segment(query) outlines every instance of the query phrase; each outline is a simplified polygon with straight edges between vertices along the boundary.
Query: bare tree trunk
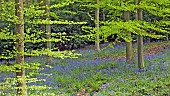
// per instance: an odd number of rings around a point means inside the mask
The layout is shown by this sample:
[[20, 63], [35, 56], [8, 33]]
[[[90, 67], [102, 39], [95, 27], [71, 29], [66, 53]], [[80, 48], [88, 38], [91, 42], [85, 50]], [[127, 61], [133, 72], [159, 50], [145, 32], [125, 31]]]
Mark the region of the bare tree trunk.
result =
[[169, 41], [169, 34], [166, 34], [166, 41]]
[[[50, 42], [51, 36], [51, 25], [50, 24], [46, 24], [46, 29], [47, 35], [46, 36], [47, 40], [47, 44], [46, 46], [50, 51], [51, 49], [51, 40]], [[46, 6], [49, 6], [46, 8], [46, 12], [47, 14], [46, 19], [50, 20], [50, 16], [49, 15], [50, 9], [49, 8], [50, 4], [49, 0], [45, 0], [46, 2]], [[48, 55], [47, 56], [47, 62], [46, 60], [47, 64], [52, 62], [52, 57]]]
[[[133, 54], [132, 41], [128, 42], [126, 42], [126, 62], [129, 64], [131, 64], [133, 60]], [[124, 21], [130, 20], [130, 12], [128, 11], [124, 11], [123, 15]], [[131, 33], [127, 32], [127, 36], [130, 37], [131, 37]]]
[[[143, 50], [143, 37], [139, 35], [137, 37], [137, 42], [138, 48], [137, 46], [138, 51], [137, 55], [138, 53], [138, 67], [139, 69], [143, 69], [144, 67], [144, 63]], [[136, 20], [141, 20], [143, 19], [142, 15], [143, 17], [143, 12], [142, 14], [143, 11], [140, 7], [138, 10], [137, 8]], [[139, 4], [141, 1], [142, 0], [135, 0], [135, 4]]]
[[[47, 33], [46, 37], [48, 41], [47, 42], [47, 47], [50, 51], [51, 49], [51, 40], [50, 42], [51, 36], [51, 25], [47, 24], [49, 25], [46, 25]], [[48, 55], [47, 56], [47, 61], [46, 62], [47, 64], [52, 62], [52, 57]]]
[[18, 37], [17, 36], [16, 46], [17, 54], [16, 59], [16, 63], [21, 65], [21, 68], [17, 68], [16, 76], [17, 80], [17, 87], [21, 87], [19, 88], [17, 88], [17, 95], [28, 96], [27, 93], [26, 83], [25, 76], [25, 69], [23, 68], [24, 60], [24, 22], [23, 15], [24, 17], [23, 12], [24, 14], [23, 9], [23, 0], [15, 0], [16, 4], [16, 16], [18, 17], [18, 21], [20, 22], [17, 22], [16, 27], [16, 34]]
[[[95, 20], [96, 18], [95, 23], [95, 25], [97, 29], [97, 33], [95, 43], [95, 48], [98, 52], [100, 49], [99, 41], [100, 43], [99, 38], [99, 8], [100, 7], [96, 8], [95, 18], [96, 16]], [[96, 0], [96, 4], [99, 4], [99, 0]]]
[[[51, 50], [51, 40], [50, 42], [51, 36], [51, 25], [49, 24], [44, 25], [40, 26], [45, 30], [46, 34], [46, 40], [47, 38], [46, 47], [47, 49]], [[47, 6], [45, 9], [45, 14], [46, 14], [48, 15], [44, 15], [42, 18], [42, 19], [46, 19], [50, 20], [49, 11], [50, 13], [49, 4], [50, 6], [49, 0], [38, 0], [40, 4], [42, 2], [41, 6]], [[46, 64], [48, 64], [52, 62], [52, 57], [47, 54]]]
[[107, 20], [106, 19], [105, 11], [103, 9], [103, 21]]

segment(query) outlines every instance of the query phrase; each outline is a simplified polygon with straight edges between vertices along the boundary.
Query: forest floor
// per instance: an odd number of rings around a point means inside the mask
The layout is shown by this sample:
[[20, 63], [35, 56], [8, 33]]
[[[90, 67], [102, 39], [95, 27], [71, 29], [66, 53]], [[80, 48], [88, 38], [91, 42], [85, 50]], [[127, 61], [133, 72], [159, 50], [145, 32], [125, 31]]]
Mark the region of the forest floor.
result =
[[[162, 51], [163, 50], [167, 47], [170, 46], [170, 43], [168, 42], [150, 42], [152, 43], [145, 44], [144, 47], [144, 56], [148, 55], [152, 55]], [[107, 57], [99, 57], [102, 59], [110, 59], [114, 60], [122, 58], [126, 58], [126, 54], [124, 53], [123, 53], [116, 55], [114, 54]], [[136, 50], [137, 52], [137, 50], [136, 48], [133, 52], [135, 53], [133, 54], [137, 54]]]
[[[45, 65], [45, 57], [42, 56], [38, 57], [25, 58], [26, 63], [33, 64], [34, 66], [38, 66], [36, 61], [43, 65], [39, 69], [31, 70], [27, 71], [27, 74], [33, 81], [27, 83], [28, 87], [28, 92], [30, 96], [45, 96], [42, 94], [48, 94], [48, 96], [170, 96], [170, 42], [152, 42], [144, 44], [144, 55], [145, 69], [142, 71], [139, 70], [137, 66], [137, 46], [135, 43], [133, 44], [134, 54], [134, 60], [132, 64], [127, 64], [125, 56], [125, 44], [121, 43], [114, 45], [108, 43], [101, 45], [101, 51], [97, 52], [95, 51], [93, 46], [89, 46], [75, 51], [82, 55], [77, 58], [69, 58], [63, 59], [53, 58], [53, 64]], [[14, 73], [9, 73], [0, 73], [0, 85], [3, 85], [2, 81], [8, 80], [6, 81], [12, 80], [3, 78], [15, 77]], [[11, 96], [8, 94], [15, 94], [15, 91], [12, 91], [11, 87], [15, 85], [10, 86], [4, 91], [0, 90], [0, 96], [3, 91], [6, 95], [3, 96]], [[47, 86], [46, 90], [39, 86]], [[8, 84], [13, 84], [12, 82]], [[6, 90], [11, 90], [7, 92]]]
[[[163, 52], [165, 49], [169, 49], [170, 47], [170, 42], [168, 41], [164, 42], [149, 42], [145, 44], [144, 45], [144, 56], [151, 56], [156, 54], [160, 52]], [[109, 55], [96, 57], [99, 58], [102, 60], [116, 60], [124, 58], [125, 60], [126, 56], [125, 52], [121, 52], [118, 54], [112, 54], [108, 56]], [[85, 89], [86, 90], [83, 86], [83, 88], [79, 93], [78, 91], [78, 96], [88, 96], [89, 93], [86, 93]], [[104, 47], [111, 46], [108, 44], [114, 45], [111, 43], [108, 43], [100, 45], [104, 48]], [[94, 48], [94, 45], [89, 45], [91, 46], [87, 46], [86, 48], [83, 48], [86, 50]], [[100, 86], [108, 86], [109, 83], [105, 83]], [[167, 85], [169, 88], [169, 94], [170, 92], [170, 81]], [[135, 47], [133, 53], [136, 54], [138, 53], [136, 52], [137, 50]], [[120, 43], [123, 44], [125, 47], [125, 43]], [[164, 95], [166, 96], [167, 95], [165, 94], [161, 96], [165, 96]], [[112, 96], [112, 94], [108, 95], [111, 96]], [[169, 71], [170, 69], [170, 68], [168, 69]], [[144, 94], [147, 95], [147, 94], [148, 93]], [[169, 96], [170, 94], [168, 95], [167, 96]], [[102, 96], [104, 95], [99, 95]], [[97, 94], [96, 96], [98, 96]]]

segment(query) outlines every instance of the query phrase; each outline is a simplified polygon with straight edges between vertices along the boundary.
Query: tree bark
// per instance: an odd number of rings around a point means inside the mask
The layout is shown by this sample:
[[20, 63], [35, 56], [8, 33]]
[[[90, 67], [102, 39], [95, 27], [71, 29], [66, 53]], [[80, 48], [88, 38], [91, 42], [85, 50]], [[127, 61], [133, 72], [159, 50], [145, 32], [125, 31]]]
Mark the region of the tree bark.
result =
[[24, 18], [22, 17], [24, 17], [23, 13], [24, 15], [23, 8], [23, 0], [15, 0], [16, 4], [16, 16], [18, 17], [18, 21], [16, 25], [16, 35], [18, 36], [16, 42], [16, 51], [17, 49], [16, 63], [21, 65], [21, 68], [17, 68], [16, 76], [17, 80], [17, 95], [27, 96], [26, 80], [25, 79], [25, 69], [23, 68], [24, 60]]
[[[138, 57], [138, 67], [139, 69], [143, 69], [144, 67], [144, 63], [143, 50], [143, 37], [139, 35], [137, 37], [137, 42], [138, 48], [137, 46], [138, 51], [137, 49], [138, 53], [137, 51]], [[142, 14], [143, 11], [140, 7], [138, 10], [137, 8], [136, 20], [141, 20], [143, 19], [142, 15], [143, 17], [143, 12]], [[139, 4], [141, 1], [142, 0], [135, 0], [135, 4]]]
[[106, 19], [105, 11], [103, 9], [103, 21], [107, 20]]
[[166, 41], [169, 41], [169, 34], [166, 34]]
[[[47, 38], [46, 47], [47, 49], [51, 50], [51, 40], [50, 42], [51, 36], [51, 25], [50, 24], [47, 24], [40, 26], [45, 30], [46, 34], [46, 40]], [[42, 5], [41, 3], [40, 6], [46, 6], [45, 11], [46, 16], [45, 14], [42, 18], [42, 19], [46, 19], [50, 20], [49, 12], [50, 12], [49, 6], [50, 6], [49, 0], [48, 0], [38, 0], [40, 4], [41, 2], [42, 1]], [[52, 57], [47, 54], [46, 64], [48, 64], [52, 62]]]
[[[128, 42], [126, 42], [126, 60], [127, 64], [131, 64], [133, 60], [133, 54], [132, 41]], [[128, 11], [124, 11], [123, 15], [124, 21], [126, 21], [130, 20], [130, 12]], [[131, 33], [129, 32], [127, 32], [127, 36], [130, 37], [131, 37]]]
[[[47, 42], [47, 47], [50, 51], [51, 49], [51, 40], [50, 42], [51, 36], [51, 25], [47, 24], [49, 25], [46, 25], [47, 35], [46, 34]], [[47, 59], [46, 63], [48, 64], [52, 62], [52, 57], [48, 55], [47, 54]]]
[[[100, 50], [100, 46], [99, 41], [100, 43], [99, 38], [99, 7], [96, 8], [95, 17], [95, 26], [97, 29], [97, 33], [95, 43], [95, 48], [98, 52]], [[96, 0], [96, 4], [99, 4], [99, 0]]]
[[[47, 36], [46, 34], [47, 41], [47, 45], [46, 45], [49, 50], [51, 50], [51, 40], [50, 42], [51, 36], [51, 25], [50, 24], [46, 24], [46, 28]], [[49, 15], [50, 9], [49, 8], [50, 4], [49, 0], [45, 0], [46, 2], [46, 6], [49, 6], [46, 8], [46, 12], [47, 14], [46, 19], [50, 20], [50, 16]], [[47, 56], [47, 62], [46, 60], [47, 64], [52, 62], [52, 57], [48, 55]]]

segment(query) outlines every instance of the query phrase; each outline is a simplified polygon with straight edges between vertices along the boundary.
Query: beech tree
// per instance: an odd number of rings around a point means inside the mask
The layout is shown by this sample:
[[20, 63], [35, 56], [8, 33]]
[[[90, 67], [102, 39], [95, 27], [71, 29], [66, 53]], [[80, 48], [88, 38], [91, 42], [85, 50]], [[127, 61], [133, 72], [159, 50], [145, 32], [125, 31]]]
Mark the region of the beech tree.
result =
[[[62, 40], [57, 38], [56, 39], [57, 35], [62, 35], [62, 33], [56, 34], [58, 33], [51, 34], [51, 27], [50, 29], [51, 24], [65, 24], [69, 25], [74, 24], [86, 24], [83, 22], [78, 22], [63, 20], [57, 18], [53, 18], [53, 20], [50, 20], [50, 16], [57, 17], [54, 13], [50, 12], [50, 8], [58, 8], [62, 6], [69, 5], [70, 1], [73, 5], [73, 2], [68, 0], [62, 4], [57, 4], [49, 6], [49, 0], [40, 0], [39, 2], [43, 1], [41, 6], [33, 1], [29, 6], [24, 6], [22, 2], [26, 1], [27, 4], [30, 0], [0, 0], [0, 8], [1, 13], [0, 16], [0, 20], [2, 20], [2, 23], [9, 23], [11, 24], [1, 27], [0, 25], [0, 40], [14, 40], [10, 42], [15, 43], [14, 50], [11, 51], [7, 50], [10, 54], [9, 58], [0, 53], [0, 59], [7, 59], [15, 57], [16, 61], [13, 66], [2, 66], [3, 64], [0, 65], [0, 71], [11, 71], [16, 73], [15, 79], [17, 82], [11, 86], [8, 86], [9, 82], [5, 83], [4, 84], [0, 82], [1, 87], [0, 90], [4, 91], [4, 93], [12, 88], [17, 91], [12, 90], [13, 94], [17, 92], [17, 95], [22, 95], [26, 96], [31, 95], [37, 95], [37, 93], [32, 94], [29, 90], [39, 90], [47, 88], [45, 87], [27, 85], [30, 78], [35, 76], [29, 74], [29, 71], [38, 66], [43, 65], [36, 62], [36, 63], [32, 64], [24, 62], [24, 56], [47, 56], [47, 63], [50, 63], [52, 57], [62, 58], [77, 58], [77, 54], [72, 51], [65, 51], [53, 50], [51, 47], [51, 43], [58, 42]], [[91, 27], [91, 31], [93, 32], [92, 36], [95, 41], [95, 49], [100, 51], [99, 42], [99, 37], [105, 40], [110, 36], [116, 35], [118, 37], [116, 39], [120, 39], [121, 41], [125, 40], [126, 44], [126, 55], [127, 63], [131, 63], [133, 59], [132, 39], [133, 39], [131, 35], [137, 35], [138, 51], [137, 50], [138, 58], [138, 65], [139, 69], [144, 69], [143, 50], [143, 37], [148, 36], [153, 38], [157, 38], [164, 37], [155, 32], [162, 32], [168, 33], [163, 29], [169, 29], [166, 27], [170, 25], [169, 20], [169, 12], [170, 12], [169, 8], [170, 1], [168, 0], [163, 1], [155, 0], [150, 1], [148, 0], [135, 0], [135, 4], [133, 0], [128, 0], [128, 3], [123, 1], [117, 0], [100, 0], [96, 0], [96, 5], [90, 0], [85, 0], [92, 2], [86, 6], [92, 8], [92, 14], [95, 19], [92, 18], [95, 26]], [[150, 13], [163, 18], [163, 19], [157, 22], [147, 22], [143, 20], [143, 16], [142, 11], [146, 10]], [[107, 16], [104, 22], [100, 22], [101, 26], [99, 28], [99, 7], [105, 11]], [[43, 44], [47, 44], [41, 48], [33, 49], [25, 48], [27, 43], [34, 45], [36, 43]], [[134, 12], [136, 9], [136, 20], [130, 20], [130, 12]], [[44, 28], [42, 29], [39, 28], [39, 25], [43, 25]], [[153, 33], [148, 33], [147, 31], [152, 29]], [[28, 73], [24, 71], [29, 69]], [[8, 3], [4, 3], [5, 1], [9, 1]], [[11, 27], [11, 26], [15, 25], [15, 28]], [[67, 36], [63, 36], [63, 38], [67, 38]], [[15, 55], [11, 55], [13, 51]], [[11, 83], [11, 79], [7, 78]], [[122, 12], [123, 14], [123, 21], [122, 18]], [[16, 85], [18, 87], [12, 87]], [[33, 78], [35, 80], [35, 81], [38, 79]], [[63, 2], [62, 0], [58, 2]], [[96, 10], [94, 13], [94, 8]], [[79, 0], [76, 2], [80, 2]], [[168, 2], [169, 4], [165, 4]], [[5, 88], [5, 90], [1, 89]]]
[[[128, 2], [122, 1], [121, 2], [115, 1], [105, 0], [107, 1], [103, 1], [102, 6], [105, 7], [105, 11], [106, 10], [113, 14], [108, 21], [104, 22], [104, 26], [102, 26], [100, 27], [101, 35], [104, 39], [108, 39], [106, 38], [112, 35], [117, 35], [117, 39], [124, 39], [126, 42], [130, 42], [132, 41], [132, 37], [127, 34], [133, 33], [132, 34], [137, 34], [137, 40], [138, 46], [137, 50], [138, 58], [138, 65], [139, 69], [143, 69], [144, 67], [143, 48], [143, 37], [159, 38], [163, 38], [164, 36], [160, 34], [165, 32], [166, 34], [166, 30], [165, 29], [160, 27], [161, 26], [160, 21], [158, 25], [158, 22], [148, 22], [143, 20], [143, 13], [142, 15], [143, 9], [148, 11], [150, 13], [157, 14], [157, 15], [161, 13], [163, 15], [162, 13], [169, 9], [165, 8], [161, 8], [165, 10], [164, 11], [162, 12], [159, 10], [158, 12], [153, 9], [160, 9], [158, 6], [154, 6], [156, 5], [160, 3], [160, 4], [165, 4], [165, 2], [163, 3], [161, 3], [163, 1], [156, 1], [158, 0], [153, 1], [143, 0], [134, 0], [136, 1], [129, 0]], [[136, 20], [128, 20], [129, 18], [129, 13], [127, 12], [135, 12], [136, 9], [136, 17], [135, 15]], [[122, 21], [120, 17], [122, 11], [124, 11], [124, 20]], [[127, 61], [129, 64], [128, 59], [130, 60], [130, 57], [128, 57], [128, 52], [132, 53], [130, 51], [126, 51]], [[149, 33], [148, 30], [152, 30], [152, 33]], [[129, 43], [129, 47], [130, 46], [132, 45]], [[126, 50], [130, 49], [131, 48], [127, 48]], [[160, 32], [158, 33], [154, 33], [156, 32]], [[168, 0], [167, 2], [169, 2]], [[124, 22], [125, 21], [127, 22]]]
[[[42, 19], [46, 20], [50, 20], [50, 14], [49, 16], [50, 10], [50, 5], [49, 0], [38, 0], [38, 2], [39, 2], [41, 7], [42, 7], [43, 10], [45, 10], [45, 12], [43, 16], [42, 15]], [[42, 24], [41, 27], [44, 31], [45, 33], [46, 31], [46, 37], [47, 41], [46, 44], [47, 49], [51, 50], [51, 41], [50, 43], [51, 35], [51, 25], [49, 24]], [[46, 63], [49, 64], [47, 63], [51, 63], [52, 59], [52, 57], [48, 55], [47, 54], [47, 59]]]
[[[128, 64], [132, 63], [133, 59], [133, 51], [132, 44], [132, 40], [128, 42], [126, 42], [126, 61]], [[123, 14], [123, 19], [125, 22], [129, 20], [130, 20], [130, 11], [124, 11]], [[127, 32], [127, 35], [130, 39], [131, 37], [131, 33], [129, 32]], [[126, 2], [129, 0], [124, 1]]]
[[[49, 24], [46, 25], [46, 29], [47, 33], [46, 31], [47, 35], [46, 34], [47, 41], [47, 45], [46, 45], [49, 50], [51, 50], [51, 40], [50, 42], [51, 36], [51, 25]], [[47, 13], [46, 19], [50, 20], [50, 15], [49, 14], [50, 10], [49, 6], [50, 8], [50, 4], [49, 0], [45, 0], [47, 8], [46, 9], [46, 15]], [[52, 57], [48, 55], [47, 56], [47, 62], [46, 60], [47, 64], [50, 63], [51, 63], [52, 59]]]
[[99, 38], [99, 0], [96, 0], [96, 4], [98, 5], [96, 9], [95, 16], [95, 26], [97, 29], [96, 35], [97, 34], [95, 42], [95, 48], [98, 52], [100, 50], [100, 46], [99, 41], [100, 43]]
[[[139, 35], [137, 35], [137, 43], [138, 47], [137, 47], [138, 61], [138, 65], [139, 69], [143, 69], [144, 68], [144, 64], [143, 51], [143, 37]], [[138, 10], [137, 8], [136, 16], [136, 20], [142, 20], [142, 15], [143, 17], [142, 13], [142, 9], [140, 7]], [[141, 0], [135, 0], [135, 4], [138, 5], [140, 4]]]
[[[46, 35], [48, 35], [41, 30], [38, 29], [40, 29], [38, 25], [43, 24], [85, 24], [85, 22], [64, 21], [54, 20], [52, 21], [48, 19], [42, 20], [41, 17], [44, 13], [44, 11], [39, 9], [40, 8], [37, 2], [32, 2], [28, 9], [27, 7], [29, 6], [24, 6], [23, 2], [25, 2], [22, 0], [18, 0], [12, 1], [7, 2], [2, 1], [0, 4], [0, 12], [1, 10], [0, 18], [1, 22], [7, 24], [4, 26], [0, 26], [0, 40], [9, 40], [10, 38], [11, 42], [15, 44], [13, 51], [5, 50], [11, 56], [4, 56], [4, 54], [0, 54], [0, 59], [14, 59], [15, 57], [16, 63], [13, 61], [11, 66], [3, 64], [0, 65], [0, 72], [9, 72], [7, 73], [14, 75], [11, 73], [15, 72], [15, 78], [5, 78], [5, 82], [0, 82], [1, 90], [0, 88], [1, 94], [8, 95], [16, 95], [17, 91], [17, 95], [21, 95], [25, 96], [34, 94], [35, 95], [32, 90], [43, 90], [47, 88], [46, 86], [36, 86], [26, 85], [31, 82], [42, 81], [37, 79], [35, 76], [37, 70], [41, 70], [38, 68], [42, 65], [38, 62], [31, 63], [25, 62], [24, 61], [24, 56], [47, 56], [47, 55], [58, 58], [62, 59], [65, 58], [77, 58], [78, 54], [74, 53], [74, 51], [52, 51], [52, 49], [43, 48], [33, 49], [26, 48], [24, 44], [29, 44], [34, 46], [35, 43], [44, 43], [47, 41], [57, 42], [60, 41], [58, 38], [56, 38], [58, 34], [53, 34], [54, 37], [49, 40], [45, 37], [42, 36]], [[68, 5], [68, 3], [64, 3], [62, 4], [57, 4], [52, 6], [52, 8], [54, 8]], [[13, 28], [14, 23], [15, 24], [16, 24], [15, 28]], [[9, 89], [11, 93], [7, 93]], [[63, 34], [59, 34], [60, 36]], [[62, 37], [65, 38], [67, 37]], [[28, 70], [27, 72], [25, 71]]]
[[158, 32], [157, 34], [161, 33], [165, 35], [169, 34], [169, 33], [166, 27], [169, 25], [166, 20], [167, 20], [167, 19], [169, 12], [168, 13], [170, 1], [168, 0], [161, 1], [155, 0], [150, 1], [146, 0], [135, 0], [135, 5], [137, 5], [138, 6], [136, 14], [136, 20], [138, 20], [144, 22], [146, 21], [143, 21], [143, 10], [144, 10], [158, 17], [161, 17], [162, 19], [158, 21], [155, 20], [154, 22], [150, 22], [150, 24], [146, 26], [146, 25], [140, 28], [140, 30], [138, 30], [139, 35], [137, 36], [138, 50], [138, 67], [139, 69], [143, 69], [144, 68], [144, 64], [143, 49], [143, 36], [146, 36], [141, 34], [141, 33], [145, 33], [142, 31], [147, 31], [147, 29], [151, 29], [153, 31], [151, 32], [150, 33], [152, 38], [158, 38], [156, 39], [165, 37], [167, 36], [161, 36], [159, 35], [155, 36], [155, 31]]
[[[133, 57], [133, 51], [132, 44], [132, 40], [128, 42], [126, 42], [126, 61], [128, 64], [132, 63]], [[130, 20], [130, 12], [128, 11], [124, 11], [123, 15], [124, 21]], [[131, 33], [129, 32], [127, 32], [127, 35], [130, 39], [131, 37]]]
[[[84, 35], [80, 37], [86, 38], [90, 41], [91, 41], [95, 42], [94, 46], [95, 45], [94, 49], [97, 51], [100, 51], [100, 36], [101, 38], [100, 33], [100, 29], [99, 31], [100, 27], [100, 3], [101, 5], [100, 0], [85, 0], [81, 1], [75, 0], [74, 1], [79, 3], [80, 6], [84, 6], [82, 8], [86, 7], [89, 11], [87, 13], [89, 17], [93, 23], [88, 26], [87, 25], [82, 27], [83, 31], [88, 32], [90, 33], [88, 35]], [[93, 11], [94, 9], [95, 11], [95, 12]], [[93, 25], [94, 23], [94, 27]]]
[[27, 96], [26, 80], [25, 78], [24, 80], [25, 76], [25, 68], [22, 67], [24, 63], [24, 13], [23, 8], [24, 10], [23, 4], [23, 0], [15, 0], [16, 6], [16, 16], [18, 17], [18, 21], [16, 25], [16, 37], [17, 35], [16, 42], [17, 40], [16, 44], [16, 48], [17, 54], [16, 59], [16, 63], [21, 65], [21, 68], [17, 68], [18, 73], [17, 71], [16, 73], [17, 81], [17, 87], [18, 87], [17, 91], [17, 95], [20, 95]]

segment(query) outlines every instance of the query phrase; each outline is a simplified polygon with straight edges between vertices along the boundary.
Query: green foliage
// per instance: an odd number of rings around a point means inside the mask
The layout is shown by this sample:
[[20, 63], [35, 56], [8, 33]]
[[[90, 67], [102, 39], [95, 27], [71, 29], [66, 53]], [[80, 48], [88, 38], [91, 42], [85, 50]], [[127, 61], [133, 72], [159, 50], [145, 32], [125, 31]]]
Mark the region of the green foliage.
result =
[[[101, 0], [99, 5], [95, 4], [94, 0], [86, 0], [82, 1], [76, 0], [67, 0], [61, 1], [51, 0], [50, 13], [46, 15], [45, 6], [40, 7], [36, 1], [32, 2], [29, 6], [24, 5], [25, 45], [26, 46], [22, 55], [34, 57], [35, 61], [31, 59], [26, 62], [21, 66], [21, 64], [16, 64], [15, 61], [9, 62], [11, 65], [0, 64], [0, 73], [5, 79], [1, 80], [0, 85], [0, 95], [13, 95], [15, 96], [17, 87], [15, 86], [17, 82], [14, 73], [18, 71], [21, 67], [27, 69], [25, 78], [18, 78], [21, 80], [26, 80], [28, 90], [28, 94], [33, 96], [40, 95], [59, 95], [63, 91], [65, 95], [79, 92], [84, 86], [87, 92], [91, 92], [92, 95], [95, 90], [101, 90], [100, 86], [114, 79], [112, 86], [100, 93], [104, 95], [142, 95], [161, 95], [165, 94], [169, 91], [167, 87], [170, 78], [162, 71], [157, 69], [161, 69], [163, 65], [156, 65], [156, 70], [159, 71], [159, 74], [154, 71], [150, 71], [146, 74], [135, 72], [131, 72], [134, 67], [130, 65], [131, 69], [128, 67], [123, 65], [125, 61], [120, 62], [116, 62], [101, 60], [99, 59], [109, 59], [110, 54], [124, 54], [124, 49], [122, 46], [117, 48], [111, 45], [105, 48], [98, 53], [93, 50], [85, 51], [80, 59], [80, 62], [77, 57], [81, 55], [74, 52], [76, 51], [60, 51], [58, 46], [54, 45], [61, 42], [65, 47], [70, 49], [74, 48], [78, 48], [84, 45], [88, 42], [94, 41], [94, 37], [98, 34], [102, 37], [100, 41], [104, 40], [107, 41], [108, 37], [111, 36], [116, 35], [118, 39], [123, 39], [126, 41], [131, 41], [132, 37], [127, 37], [125, 33], [130, 32], [134, 34], [156, 38], [162, 38], [164, 34], [167, 34], [169, 30], [169, 0], [159, 1], [161, 0], [151, 0], [153, 1], [143, 0], [139, 6], [133, 4], [133, 0], [129, 0], [129, 2], [123, 2], [123, 0]], [[19, 36], [15, 35], [15, 25], [20, 23], [15, 15], [15, 3], [11, 1], [7, 2], [1, 1], [0, 4], [0, 53], [0, 59], [8, 59], [15, 58], [18, 53], [15, 48], [16, 40]], [[122, 11], [128, 11], [135, 12], [135, 8], [142, 8], [155, 17], [159, 17], [158, 21], [153, 20], [149, 21], [150, 20], [137, 21], [133, 20], [125, 22], [121, 21]], [[98, 7], [106, 13], [106, 20], [99, 23], [101, 26], [99, 34], [94, 27], [94, 9]], [[49, 40], [46, 39], [46, 32], [39, 26], [47, 24], [52, 25], [52, 38]], [[63, 59], [62, 61], [55, 61], [54, 59], [53, 65], [44, 65], [44, 55], [54, 56], [56, 60]], [[55, 82], [48, 86], [44, 83], [46, 79], [50, 78], [52, 75]], [[46, 49], [44, 44], [48, 41], [52, 42], [54, 48], [50, 49]], [[50, 18], [44, 20], [40, 17], [50, 15]], [[61, 68], [61, 69], [52, 70], [54, 65]], [[156, 64], [160, 61], [160, 58], [152, 61]], [[169, 58], [163, 58], [164, 61], [169, 62]], [[155, 76], [159, 75], [164, 74], [165, 76], [161, 77], [161, 76], [155, 78]], [[69, 61], [64, 58], [76, 58]], [[58, 90], [51, 85], [58, 85]], [[63, 66], [67, 66], [73, 69], [67, 69]], [[169, 67], [168, 63], [165, 68], [166, 69], [170, 68]], [[46, 70], [47, 74], [43, 73], [42, 70]], [[149, 67], [150, 62], [146, 61]], [[43, 75], [43, 78], [36, 78]], [[129, 81], [129, 84], [128, 84], [124, 81]], [[109, 57], [107, 58], [101, 58], [103, 57]], [[152, 76], [149, 78], [146, 76]]]
[[[76, 2], [76, 1], [73, 3], [71, 3], [67, 6], [62, 7], [54, 9], [50, 9], [52, 10], [52, 14], [54, 14], [58, 16], [59, 17], [54, 16], [50, 17], [52, 18], [52, 20], [56, 18], [65, 20], [80, 22], [85, 22], [87, 23], [82, 25], [91, 25], [92, 22], [85, 11], [89, 11], [91, 10], [87, 7], [79, 6], [83, 3], [79, 2]], [[61, 42], [61, 44], [64, 50], [65, 49], [70, 49], [79, 48], [85, 45], [88, 41], [80, 36], [85, 35], [89, 34], [85, 32], [81, 29], [82, 24], [68, 25], [62, 24], [58, 24], [56, 25], [52, 25], [52, 31], [56, 33], [61, 32], [65, 32], [67, 35], [69, 39], [69, 42], [68, 40], [64, 40], [64, 42]], [[54, 4], [59, 1], [54, 1], [56, 2], [52, 2], [52, 4]]]
[[[76, 57], [80, 55], [78, 54], [77, 54], [73, 51], [60, 51], [56, 48], [48, 49], [45, 48], [45, 42], [50, 41], [55, 43], [56, 42], [61, 42], [64, 40], [69, 40], [65, 33], [64, 32], [52, 33], [52, 38], [48, 41], [45, 36], [47, 34], [40, 28], [40, 24], [64, 24], [62, 25], [69, 24], [67, 25], [77, 24], [82, 25], [80, 24], [84, 24], [87, 22], [76, 22], [69, 20], [57, 19], [57, 18], [52, 20], [46, 19], [48, 20], [44, 20], [40, 17], [45, 14], [45, 10], [42, 10], [42, 9], [37, 2], [33, 2], [29, 7], [29, 8], [24, 5], [24, 11], [25, 39], [24, 37], [26, 47], [24, 48], [25, 52], [19, 53], [25, 56], [43, 56], [48, 54], [50, 56], [56, 57], [61, 59], [68, 58], [78, 58]], [[50, 87], [43, 84], [41, 85], [34, 85], [34, 82], [44, 82], [45, 78], [41, 79], [38, 79], [37, 76], [41, 75], [45, 75], [43, 74], [39, 74], [39, 73], [42, 69], [41, 67], [42, 63], [33, 62], [33, 63], [28, 62], [28, 63], [19, 64], [13, 63], [16, 61], [12, 61], [10, 67], [9, 65], [1, 64], [0, 67], [1, 71], [0, 74], [2, 74], [6, 73], [11, 75], [11, 77], [7, 77], [0, 83], [1, 89], [0, 94], [3, 95], [12, 95], [16, 94], [16, 89], [18, 89], [19, 88], [15, 85], [20, 79], [21, 81], [26, 80], [28, 95], [33, 96], [31, 95], [35, 96], [36, 90], [41, 90], [40, 94], [47, 94], [42, 90], [47, 90], [47, 88], [51, 88]], [[19, 18], [15, 16], [15, 3], [11, 1], [10, 2], [6, 2], [0, 3], [0, 9], [1, 13], [0, 18], [1, 22], [0, 31], [0, 40], [1, 45], [0, 47], [2, 50], [0, 54], [0, 59], [13, 59], [18, 53], [16, 50], [15, 43], [16, 45], [16, 39], [21, 36], [20, 35], [16, 36], [17, 35], [13, 35], [16, 33], [14, 29], [11, 28], [13, 28], [15, 24], [20, 24], [20, 22], [16, 19]], [[14, 73], [19, 71], [20, 68], [25, 68], [26, 72], [26, 76], [24, 77], [17, 77], [17, 80]], [[56, 4], [51, 6], [50, 8], [56, 9], [55, 8], [63, 7], [69, 4], [70, 3], [63, 3], [59, 4]], [[51, 93], [51, 95], [54, 94], [55, 93]]]
[[[100, 28], [100, 33], [103, 39], [105, 40], [111, 35], [117, 35], [119, 40], [119, 38], [126, 40], [124, 41], [132, 41], [132, 37], [127, 37], [126, 33], [129, 32], [146, 37], [147, 36], [153, 38], [162, 38], [166, 36], [162, 36], [166, 33], [170, 33], [165, 29], [166, 28], [161, 26], [164, 25], [157, 22], [159, 22], [164, 19], [162, 19], [158, 21], [155, 20], [150, 22], [144, 20], [142, 21], [135, 21], [135, 20], [124, 22], [121, 20], [122, 14], [119, 14], [123, 12], [121, 11], [126, 11], [135, 12], [136, 8], [141, 8], [154, 15], [155, 16], [161, 17], [164, 18], [170, 13], [168, 13], [169, 7], [169, 1], [167, 1], [167, 3], [159, 1], [152, 1], [142, 0], [141, 4], [139, 5], [134, 5], [134, 0], [128, 0], [128, 2], [118, 1], [120, 2], [114, 2], [107, 0], [102, 5], [106, 4], [107, 1], [107, 5], [105, 9], [106, 10], [113, 14], [112, 17], [114, 17], [115, 18], [111, 18], [107, 21], [101, 23], [105, 25]], [[163, 6], [160, 9], [159, 5]], [[112, 11], [116, 11], [116, 14]], [[153, 13], [154, 12], [156, 13]]]

